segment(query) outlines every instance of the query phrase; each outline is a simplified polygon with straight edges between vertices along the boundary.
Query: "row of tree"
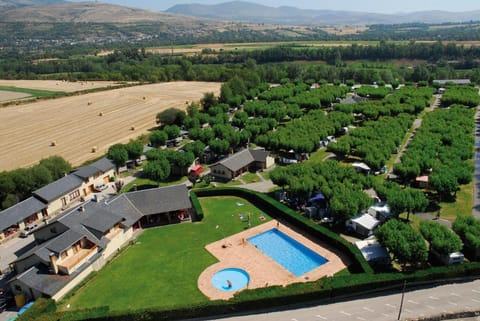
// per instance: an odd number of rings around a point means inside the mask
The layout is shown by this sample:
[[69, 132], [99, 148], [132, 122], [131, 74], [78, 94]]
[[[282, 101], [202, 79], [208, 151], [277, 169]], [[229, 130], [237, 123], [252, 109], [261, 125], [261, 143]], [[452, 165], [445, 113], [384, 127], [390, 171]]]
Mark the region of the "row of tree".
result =
[[328, 151], [332, 152], [341, 157], [349, 155], [361, 158], [372, 170], [377, 171], [385, 165], [386, 161], [390, 158], [392, 154], [397, 152], [399, 146], [413, 122], [414, 117], [407, 114], [401, 114], [396, 117], [382, 117], [375, 121], [368, 121], [364, 123], [362, 127], [355, 128], [348, 133], [350, 134], [338, 138], [337, 142], [329, 143], [327, 147]]
[[353, 116], [338, 112], [332, 112], [327, 114], [322, 110], [313, 110], [300, 118], [291, 120], [281, 127], [278, 127], [275, 131], [271, 131], [263, 135], [257, 136], [254, 140], [255, 143], [270, 150], [277, 151], [288, 151], [293, 150], [298, 153], [310, 153], [316, 151], [320, 145], [320, 141], [331, 135], [341, 132], [343, 128], [349, 125], [353, 122]]
[[479, 92], [478, 88], [466, 86], [448, 86], [445, 92], [442, 96], [441, 101], [443, 106], [447, 107], [455, 104], [464, 105], [470, 107], [475, 107], [480, 105], [480, 99]]
[[6, 171], [0, 172], [0, 205], [3, 210], [31, 196], [32, 192], [62, 177], [70, 172], [72, 168], [71, 165], [60, 156], [53, 156], [41, 160], [38, 164], [28, 168], [21, 168], [11, 171]]
[[401, 158], [401, 163], [395, 164], [393, 171], [404, 180], [412, 180], [421, 175], [429, 175], [429, 186], [445, 197], [456, 192], [460, 184], [465, 184], [471, 181], [473, 167], [469, 161], [473, 157], [474, 134], [474, 115], [475, 111], [461, 106], [453, 106], [449, 109], [439, 109], [427, 114], [424, 118], [421, 127], [417, 130], [413, 139], [409, 144], [407, 150]]
[[465, 250], [466, 253], [470, 254], [473, 259], [480, 259], [480, 220], [470, 215], [466, 216], [459, 215], [452, 225], [452, 229], [459, 235], [464, 244]]

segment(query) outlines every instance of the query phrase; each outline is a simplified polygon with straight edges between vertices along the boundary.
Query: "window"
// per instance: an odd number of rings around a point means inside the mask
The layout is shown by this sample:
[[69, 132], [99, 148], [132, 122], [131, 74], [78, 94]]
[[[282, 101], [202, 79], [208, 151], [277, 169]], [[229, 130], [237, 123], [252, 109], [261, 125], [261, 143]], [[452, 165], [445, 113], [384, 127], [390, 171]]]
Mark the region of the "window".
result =
[[71, 202], [72, 201], [78, 198], [79, 196], [80, 198], [80, 191], [78, 190], [75, 191], [69, 194], [69, 198]]

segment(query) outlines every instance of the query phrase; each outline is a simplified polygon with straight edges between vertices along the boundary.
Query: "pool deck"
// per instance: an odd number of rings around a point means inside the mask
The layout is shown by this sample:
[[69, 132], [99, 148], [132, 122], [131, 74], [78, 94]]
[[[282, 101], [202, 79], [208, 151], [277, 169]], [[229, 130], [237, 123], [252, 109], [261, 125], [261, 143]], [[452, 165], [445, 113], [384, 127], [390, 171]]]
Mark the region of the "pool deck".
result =
[[[245, 270], [250, 276], [250, 281], [247, 288], [252, 289], [277, 285], [285, 286], [293, 283], [314, 281], [326, 276], [331, 276], [340, 271], [346, 268], [349, 262], [347, 258], [336, 251], [329, 246], [318, 240], [313, 241], [288, 226], [281, 223], [277, 226], [277, 221], [273, 220], [266, 223], [225, 238], [219, 241], [208, 244], [205, 248], [220, 261], [210, 266], [202, 272], [198, 279], [198, 288], [208, 297], [213, 300], [227, 300], [233, 297], [236, 292], [222, 291], [214, 287], [211, 281], [214, 274], [219, 271], [226, 268], [239, 268]], [[265, 255], [247, 241], [248, 238], [266, 231], [276, 227], [281, 231], [322, 256], [328, 260], [328, 262], [313, 270], [299, 277], [297, 277], [276, 262]]]

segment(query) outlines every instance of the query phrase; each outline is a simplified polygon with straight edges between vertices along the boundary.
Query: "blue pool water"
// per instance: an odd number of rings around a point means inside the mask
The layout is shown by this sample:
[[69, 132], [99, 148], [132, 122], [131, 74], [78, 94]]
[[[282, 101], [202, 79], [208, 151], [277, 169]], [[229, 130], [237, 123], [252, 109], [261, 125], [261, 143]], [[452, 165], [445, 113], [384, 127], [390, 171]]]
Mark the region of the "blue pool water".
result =
[[211, 280], [213, 285], [218, 289], [224, 291], [236, 291], [241, 289], [247, 286], [250, 279], [249, 274], [245, 271], [241, 269], [235, 268], [229, 268], [218, 271], [214, 274]]
[[298, 277], [328, 262], [328, 260], [275, 228], [249, 238], [248, 237], [248, 242], [255, 246], [263, 253], [278, 263], [293, 274]]

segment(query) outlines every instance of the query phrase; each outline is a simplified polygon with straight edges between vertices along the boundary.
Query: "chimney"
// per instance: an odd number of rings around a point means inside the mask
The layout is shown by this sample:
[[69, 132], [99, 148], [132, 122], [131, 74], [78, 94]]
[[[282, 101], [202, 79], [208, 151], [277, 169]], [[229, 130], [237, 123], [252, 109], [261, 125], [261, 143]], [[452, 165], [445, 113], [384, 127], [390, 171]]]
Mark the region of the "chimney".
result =
[[57, 259], [54, 253], [53, 252], [49, 254], [51, 269], [52, 270], [50, 270], [52, 274], [58, 274], [58, 269], [57, 262], [56, 264]]

